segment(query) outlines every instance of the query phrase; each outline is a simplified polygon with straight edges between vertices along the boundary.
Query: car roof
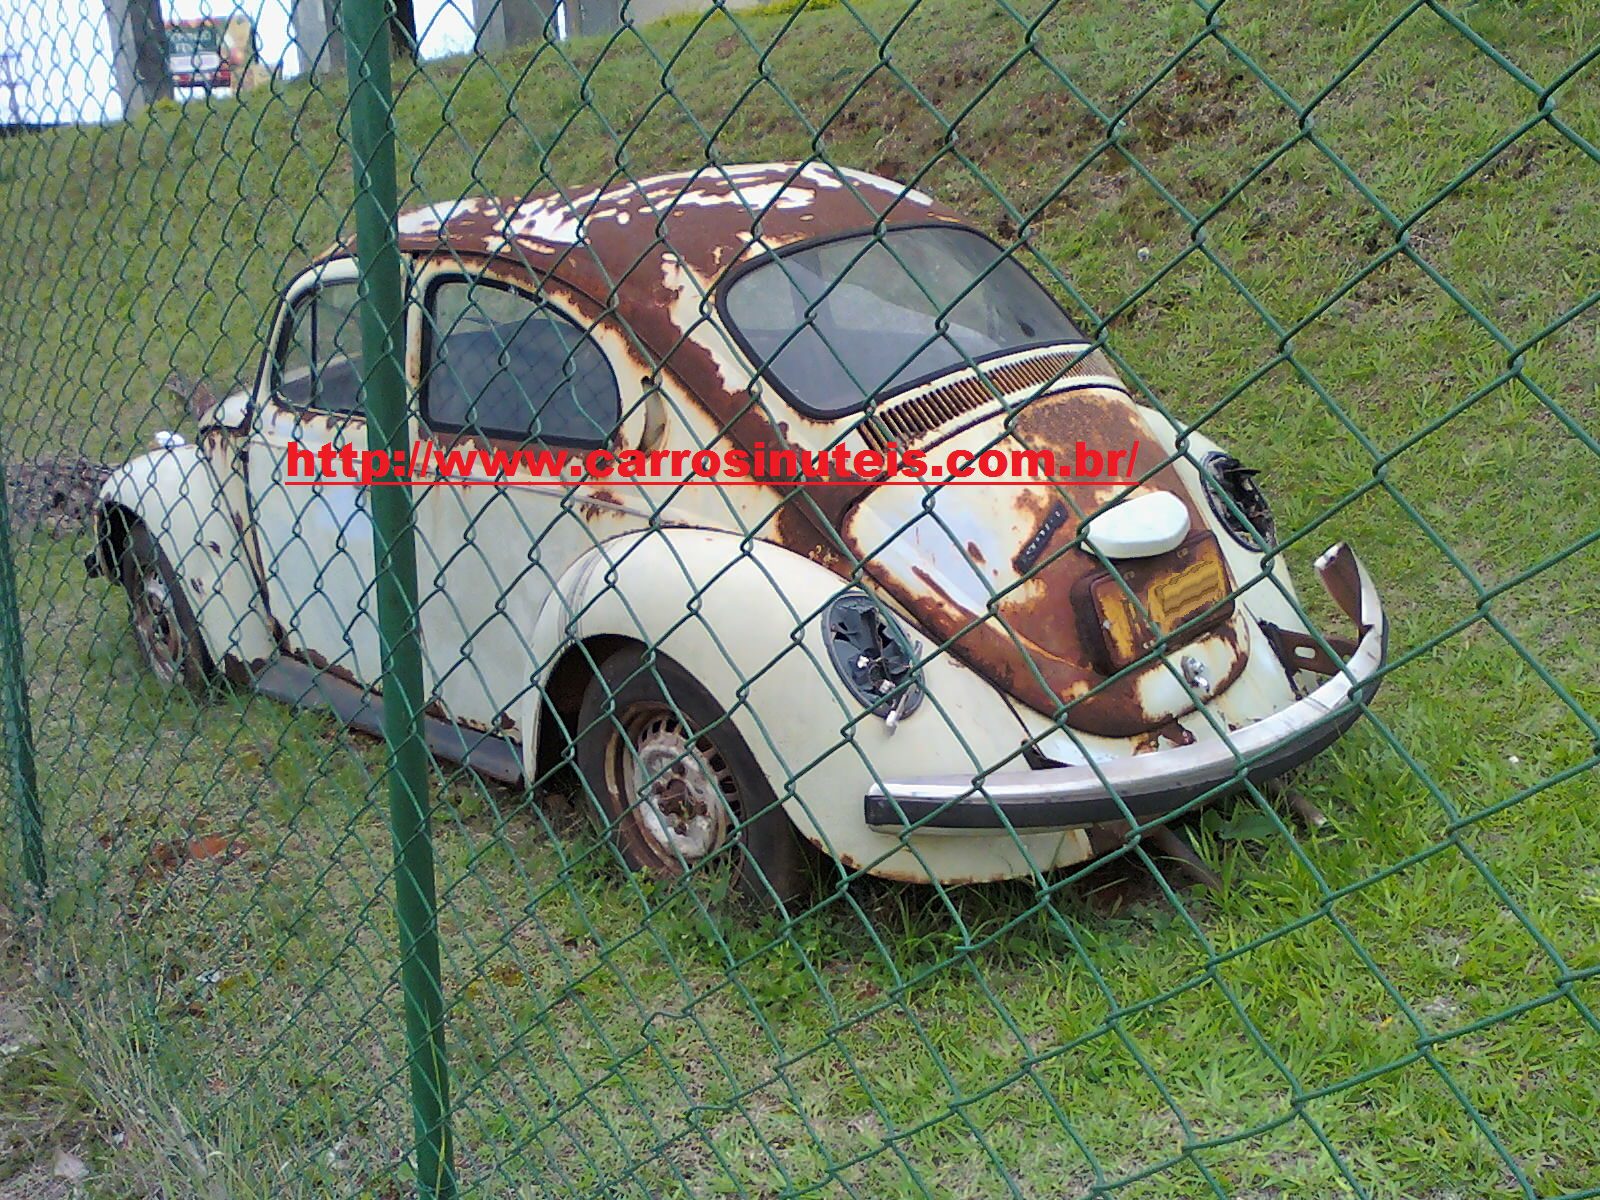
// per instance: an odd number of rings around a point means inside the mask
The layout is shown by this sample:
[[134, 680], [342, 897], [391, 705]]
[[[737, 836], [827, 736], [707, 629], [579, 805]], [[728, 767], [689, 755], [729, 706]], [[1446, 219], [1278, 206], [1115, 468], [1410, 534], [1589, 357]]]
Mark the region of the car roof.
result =
[[[589, 319], [613, 313], [654, 363], [671, 367], [716, 408], [734, 401], [749, 383], [723, 371], [706, 326], [704, 301], [732, 268], [794, 243], [892, 227], [963, 222], [957, 213], [913, 187], [861, 171], [811, 161], [720, 165], [638, 179], [619, 176], [604, 186], [577, 193], [548, 192], [512, 198], [474, 197], [422, 207], [402, 214], [397, 223], [399, 249], [407, 255], [437, 260], [455, 258], [471, 269], [487, 269], [537, 289], [551, 279], [594, 302]], [[341, 243], [324, 258], [350, 253]], [[648, 372], [654, 364], [642, 357], [639, 366]]]
[[443, 249], [524, 260], [536, 268], [553, 269], [559, 260], [578, 257], [573, 248], [584, 247], [605, 267], [620, 292], [645, 268], [646, 261], [671, 252], [702, 275], [711, 276], [733, 263], [797, 240], [873, 228], [881, 219], [890, 225], [959, 219], [957, 215], [915, 188], [868, 173], [812, 161], [715, 166], [639, 179], [628, 178], [576, 194], [546, 192], [515, 198], [478, 197], [428, 206], [403, 214], [398, 225], [402, 250], [425, 254]]
[[400, 250], [411, 255], [490, 259], [537, 284], [550, 277], [577, 289], [637, 329], [687, 285], [705, 295], [731, 267], [799, 240], [828, 237], [885, 226], [960, 221], [956, 213], [912, 187], [867, 173], [813, 161], [727, 165], [617, 182], [575, 194], [552, 192], [517, 198], [478, 197], [428, 206], [403, 214], [398, 223]]

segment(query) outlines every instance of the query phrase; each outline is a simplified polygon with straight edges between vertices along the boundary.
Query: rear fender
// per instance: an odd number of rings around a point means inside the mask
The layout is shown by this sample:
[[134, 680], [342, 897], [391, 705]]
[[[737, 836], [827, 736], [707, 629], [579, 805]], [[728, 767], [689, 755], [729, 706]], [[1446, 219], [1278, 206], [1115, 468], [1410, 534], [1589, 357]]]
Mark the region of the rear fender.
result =
[[[643, 531], [604, 542], [570, 567], [540, 614], [532, 640], [542, 688], [565, 647], [599, 638], [623, 638], [655, 647], [688, 669], [727, 711], [801, 834], [847, 867], [901, 880], [963, 882], [1012, 877], [1082, 860], [1090, 851], [1082, 831], [975, 839], [917, 839], [867, 829], [860, 798], [875, 779], [939, 761], [955, 772], [982, 772], [1008, 760], [1012, 770], [1020, 767], [1021, 726], [1000, 694], [950, 654], [939, 654], [923, 667], [924, 701], [891, 735], [884, 720], [867, 713], [842, 684], [828, 653], [822, 615], [830, 601], [854, 586], [828, 569], [784, 548], [732, 534], [693, 529]], [[933, 643], [902, 616], [899, 621], [914, 642]], [[542, 718], [536, 697], [526, 710], [526, 729]], [[531, 779], [535, 737], [523, 742]]]

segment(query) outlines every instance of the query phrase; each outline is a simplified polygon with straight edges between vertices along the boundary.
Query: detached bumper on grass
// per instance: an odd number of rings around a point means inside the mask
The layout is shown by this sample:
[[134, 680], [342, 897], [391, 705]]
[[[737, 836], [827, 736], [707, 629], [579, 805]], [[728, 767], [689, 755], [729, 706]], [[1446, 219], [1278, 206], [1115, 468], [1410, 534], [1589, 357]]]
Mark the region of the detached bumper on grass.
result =
[[995, 773], [975, 782], [972, 777], [940, 776], [886, 780], [867, 791], [864, 803], [866, 823], [875, 830], [984, 835], [1010, 829], [1032, 832], [1090, 826], [1134, 817], [1141, 821], [1160, 818], [1225, 785], [1265, 782], [1312, 758], [1336, 740], [1352, 725], [1376, 690], [1387, 651], [1387, 621], [1373, 581], [1353, 551], [1339, 543], [1317, 559], [1316, 568], [1326, 590], [1356, 627], [1357, 640], [1341, 668], [1312, 693], [1274, 714], [1243, 728], [1186, 746], [1089, 765]]

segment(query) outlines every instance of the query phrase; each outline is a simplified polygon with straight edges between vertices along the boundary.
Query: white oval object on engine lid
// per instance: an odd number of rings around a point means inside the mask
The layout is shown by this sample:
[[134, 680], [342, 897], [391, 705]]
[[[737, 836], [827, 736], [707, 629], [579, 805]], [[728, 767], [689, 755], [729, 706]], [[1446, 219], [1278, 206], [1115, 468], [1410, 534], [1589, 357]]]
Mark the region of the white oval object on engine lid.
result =
[[1172, 550], [1182, 542], [1190, 530], [1189, 510], [1177, 496], [1165, 491], [1151, 491], [1139, 494], [1095, 514], [1083, 527], [1085, 541], [1107, 559], [1139, 558], [1155, 556]]

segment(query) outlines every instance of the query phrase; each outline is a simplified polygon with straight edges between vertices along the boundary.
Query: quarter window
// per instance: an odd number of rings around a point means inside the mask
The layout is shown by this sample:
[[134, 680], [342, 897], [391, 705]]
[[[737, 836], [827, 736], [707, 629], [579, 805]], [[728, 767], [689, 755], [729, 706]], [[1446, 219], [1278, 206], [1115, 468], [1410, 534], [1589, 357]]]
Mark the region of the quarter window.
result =
[[346, 414], [360, 414], [363, 410], [361, 391], [363, 368], [358, 315], [358, 288], [355, 281], [327, 283], [297, 300], [276, 359], [273, 391], [281, 402], [291, 407]]
[[515, 440], [577, 446], [598, 446], [608, 443], [620, 419], [620, 397], [616, 380], [602, 350], [572, 321], [549, 306], [514, 291], [484, 282], [448, 280], [431, 289], [428, 312], [431, 349], [422, 409], [429, 426], [439, 431], [466, 431]]

